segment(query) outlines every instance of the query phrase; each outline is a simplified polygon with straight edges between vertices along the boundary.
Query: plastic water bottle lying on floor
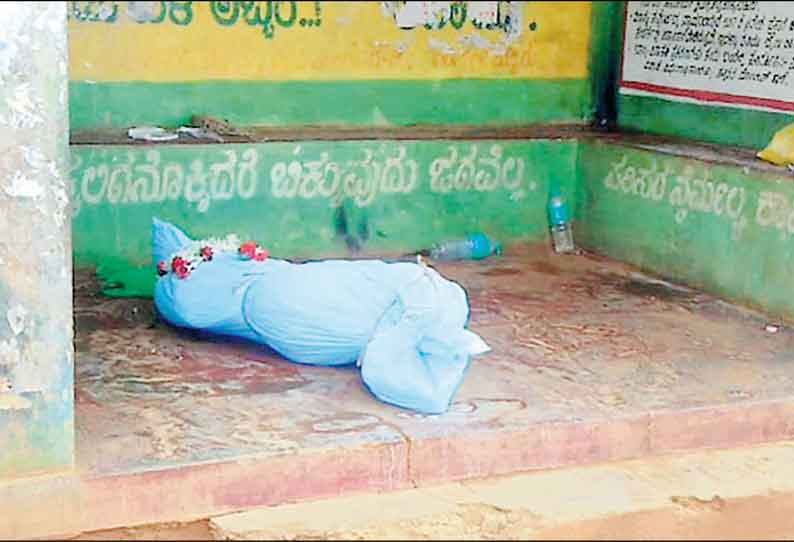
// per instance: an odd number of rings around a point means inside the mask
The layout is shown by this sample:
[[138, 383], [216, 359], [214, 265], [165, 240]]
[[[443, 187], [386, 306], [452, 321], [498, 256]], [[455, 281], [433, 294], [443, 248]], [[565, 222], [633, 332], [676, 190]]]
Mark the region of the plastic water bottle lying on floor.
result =
[[561, 194], [555, 194], [551, 199], [548, 206], [550, 227], [553, 246], [556, 253], [561, 254], [571, 253], [575, 251], [575, 247], [570, 219], [567, 205], [565, 200]]
[[501, 244], [490, 239], [484, 233], [477, 233], [468, 236], [464, 239], [448, 241], [436, 245], [428, 251], [422, 251], [422, 255], [438, 261], [475, 260], [483, 259], [493, 255], [497, 255], [501, 254]]

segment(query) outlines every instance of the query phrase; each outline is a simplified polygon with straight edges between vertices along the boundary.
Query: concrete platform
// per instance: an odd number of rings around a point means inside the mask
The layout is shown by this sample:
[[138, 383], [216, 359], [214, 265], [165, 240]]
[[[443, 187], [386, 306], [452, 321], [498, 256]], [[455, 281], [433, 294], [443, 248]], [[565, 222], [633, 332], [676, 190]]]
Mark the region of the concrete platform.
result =
[[257, 347], [191, 336], [154, 321], [149, 302], [98, 298], [90, 282], [80, 282], [76, 290], [77, 352], [76, 365], [78, 466], [83, 480], [84, 531], [164, 521], [183, 521], [251, 508], [354, 493], [402, 489], [529, 470], [633, 458], [679, 451], [794, 439], [794, 330], [767, 331], [765, 318], [696, 292], [656, 281], [614, 262], [591, 256], [556, 257], [539, 248], [489, 261], [440, 266], [442, 272], [464, 284], [470, 295], [473, 328], [489, 342], [494, 352], [475, 360], [450, 412], [442, 416], [421, 416], [379, 403], [363, 388], [356, 369], [313, 368], [289, 363]]

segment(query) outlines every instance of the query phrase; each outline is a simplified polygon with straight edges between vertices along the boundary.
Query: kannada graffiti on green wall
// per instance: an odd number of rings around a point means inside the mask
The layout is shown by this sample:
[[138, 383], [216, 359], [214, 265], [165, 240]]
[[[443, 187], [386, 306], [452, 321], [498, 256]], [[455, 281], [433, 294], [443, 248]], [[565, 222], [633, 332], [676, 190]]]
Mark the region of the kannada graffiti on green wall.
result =
[[369, 206], [378, 198], [398, 194], [412, 194], [425, 181], [431, 193], [508, 191], [517, 199], [538, 188], [537, 183], [525, 177], [526, 165], [523, 157], [508, 151], [498, 143], [472, 144], [442, 146], [443, 154], [423, 157], [410, 156], [407, 146], [371, 145], [337, 156], [330, 150], [305, 150], [301, 144], [294, 145], [286, 158], [267, 162], [272, 153], [265, 154], [255, 146], [233, 146], [196, 155], [187, 161], [156, 149], [141, 151], [131, 149], [110, 155], [107, 160], [85, 163], [82, 153], [75, 153], [72, 166], [74, 214], [79, 215], [83, 206], [151, 204], [182, 201], [199, 213], [206, 213], [215, 202], [235, 200], [254, 200], [264, 192], [276, 200], [324, 200], [331, 209], [350, 201], [359, 208]]
[[759, 307], [772, 313], [794, 317], [794, 299], [779, 294], [789, 289], [794, 265], [794, 186], [786, 172], [762, 171], [744, 164], [716, 164], [710, 161], [619, 145], [582, 143], [579, 158], [581, 182], [577, 208], [579, 241], [586, 247], [726, 298]]
[[673, 160], [654, 157], [642, 163], [631, 159], [631, 152], [611, 163], [603, 182], [605, 188], [629, 198], [638, 198], [670, 209], [673, 221], [679, 225], [684, 224], [689, 216], [697, 214], [728, 222], [731, 227], [731, 240], [739, 241], [749, 224], [762, 230], [775, 230], [781, 233], [781, 240], [786, 240], [794, 234], [794, 194], [789, 190], [775, 190], [769, 185], [753, 194], [746, 186], [715, 177], [714, 169], [707, 164], [703, 164], [698, 167], [693, 162], [680, 166]]
[[729, 221], [732, 228], [732, 238], [738, 240], [749, 222], [745, 212], [747, 206], [748, 194], [744, 186], [730, 184], [713, 179], [711, 168], [703, 167], [698, 169], [692, 164], [676, 169], [671, 161], [655, 158], [650, 159], [647, 164], [639, 164], [631, 163], [630, 154], [623, 154], [620, 159], [611, 163], [609, 170], [603, 180], [604, 188], [631, 198], [638, 198], [671, 208], [673, 219], [676, 224], [683, 224], [691, 213], [699, 213]]
[[262, 242], [274, 257], [301, 258], [348, 257], [355, 254], [402, 254], [481, 230], [505, 243], [518, 240], [543, 240], [548, 234], [546, 211], [547, 192], [553, 183], [574, 201], [576, 142], [571, 140], [382, 141], [315, 141], [212, 145], [110, 146], [72, 146], [73, 246], [76, 267], [95, 267], [110, 296], [150, 296], [154, 285], [151, 263], [151, 222], [153, 215], [179, 224], [196, 237], [235, 234]]

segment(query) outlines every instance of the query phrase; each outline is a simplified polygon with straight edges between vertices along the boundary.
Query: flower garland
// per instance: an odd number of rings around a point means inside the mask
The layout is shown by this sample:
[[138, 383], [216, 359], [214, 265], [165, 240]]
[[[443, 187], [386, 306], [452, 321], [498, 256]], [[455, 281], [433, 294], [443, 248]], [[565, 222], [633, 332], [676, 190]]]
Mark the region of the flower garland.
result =
[[211, 238], [204, 240], [191, 242], [186, 248], [172, 256], [170, 263], [163, 261], [157, 263], [157, 274], [161, 277], [173, 273], [180, 279], [185, 279], [203, 263], [212, 261], [215, 255], [222, 252], [235, 252], [244, 260], [253, 260], [259, 262], [265, 262], [269, 256], [268, 251], [252, 241], [240, 244], [239, 240], [234, 234], [222, 239]]

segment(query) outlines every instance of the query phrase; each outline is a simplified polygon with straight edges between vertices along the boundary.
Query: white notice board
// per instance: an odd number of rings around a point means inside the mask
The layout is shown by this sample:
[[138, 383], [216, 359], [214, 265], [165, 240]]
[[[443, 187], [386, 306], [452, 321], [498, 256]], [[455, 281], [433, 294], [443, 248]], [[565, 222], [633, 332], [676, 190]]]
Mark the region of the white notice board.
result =
[[794, 112], [794, 2], [776, 1], [745, 2], [741, 1], [627, 1], [621, 88], [621, 94], [648, 95], [670, 100], [699, 102], [703, 104], [775, 111]]

